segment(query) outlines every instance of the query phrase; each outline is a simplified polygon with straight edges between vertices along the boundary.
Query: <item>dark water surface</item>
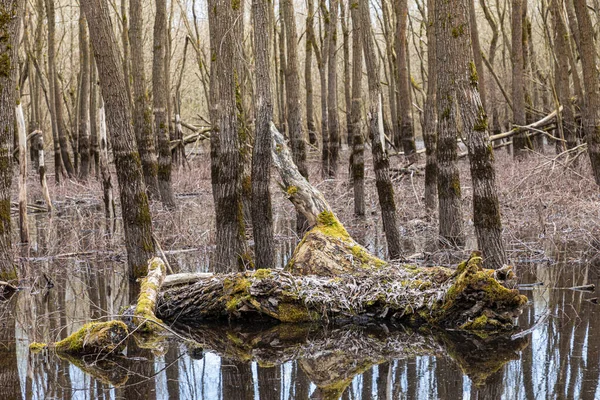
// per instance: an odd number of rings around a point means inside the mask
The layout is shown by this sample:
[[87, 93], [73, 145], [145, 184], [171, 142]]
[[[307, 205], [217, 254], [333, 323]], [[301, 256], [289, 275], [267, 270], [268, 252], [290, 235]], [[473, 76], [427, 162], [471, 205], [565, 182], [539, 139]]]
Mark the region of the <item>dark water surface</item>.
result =
[[[531, 300], [517, 322], [526, 329], [547, 314], [547, 319], [525, 338], [495, 340], [461, 336], [455, 332], [414, 331], [407, 327], [387, 325], [328, 327], [309, 325], [274, 325], [266, 324], [178, 327], [178, 332], [203, 344], [203, 349], [172, 340], [151, 351], [131, 340], [125, 353], [108, 358], [88, 357], [82, 361], [60, 358], [51, 353], [31, 355], [27, 346], [34, 341], [50, 342], [63, 338], [90, 320], [116, 317], [122, 308], [131, 303], [119, 231], [110, 234], [101, 212], [92, 208], [81, 207], [64, 215], [39, 215], [31, 219], [32, 246], [28, 251], [23, 250], [21, 262], [26, 278], [22, 283], [23, 290], [8, 301], [0, 303], [0, 399], [338, 399], [504, 399], [600, 399], [600, 316], [596, 293], [574, 291], [566, 288], [592, 283], [600, 285], [600, 266], [580, 261], [580, 252], [571, 249], [545, 254], [546, 260], [520, 264], [517, 269], [522, 283], [540, 282], [544, 284], [522, 292]], [[200, 271], [207, 268], [210, 246], [201, 244], [182, 252], [166, 250], [172, 267], [182, 271]], [[289, 233], [290, 224], [281, 223], [278, 232], [278, 256], [282, 264], [294, 248], [294, 239]], [[368, 241], [372, 249], [379, 243], [375, 232]], [[413, 245], [413, 250], [420, 251], [419, 245]]]

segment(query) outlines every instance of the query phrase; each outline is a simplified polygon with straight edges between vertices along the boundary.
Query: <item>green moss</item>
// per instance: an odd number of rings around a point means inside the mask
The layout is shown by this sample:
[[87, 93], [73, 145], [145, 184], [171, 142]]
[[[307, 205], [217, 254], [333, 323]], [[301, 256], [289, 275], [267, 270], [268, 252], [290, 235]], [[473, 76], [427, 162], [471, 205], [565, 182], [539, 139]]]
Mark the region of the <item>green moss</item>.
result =
[[293, 196], [298, 192], [298, 188], [296, 186], [290, 185], [286, 190], [286, 194], [287, 192], [288, 196]]
[[272, 271], [269, 269], [258, 269], [252, 274], [252, 278], [257, 279], [259, 280], [268, 278], [272, 276]]
[[464, 35], [465, 26], [466, 25], [462, 24], [452, 28], [452, 32], [451, 32], [453, 37], [456, 38], [460, 37], [460, 36]]
[[34, 353], [38, 353], [48, 348], [48, 344], [44, 343], [34, 342], [30, 344], [29, 347], [30, 352]]
[[475, 63], [473, 62], [475, 61], [470, 61], [469, 63], [470, 79], [471, 85], [476, 87], [478, 83], [478, 75]]
[[308, 310], [305, 306], [292, 303], [280, 303], [278, 306], [278, 319], [283, 322], [305, 322], [311, 320], [311, 315]]
[[461, 187], [460, 180], [457, 175], [452, 181], [452, 188], [456, 196], [461, 197]]
[[315, 228], [327, 236], [338, 238], [345, 240], [349, 240], [350, 236], [346, 230], [343, 226], [331, 211], [324, 211], [318, 215], [317, 220], [318, 224]]
[[53, 346], [57, 352], [62, 352], [72, 354], [101, 353], [110, 353], [116, 351], [120, 351], [124, 346], [124, 338], [128, 333], [126, 325], [121, 321], [116, 321], [104, 322], [93, 322], [86, 324], [80, 329], [61, 341], [54, 343]]
[[354, 259], [359, 261], [362, 267], [372, 267], [379, 268], [387, 265], [386, 262], [372, 255], [365, 249], [359, 245], [353, 245], [350, 249]]

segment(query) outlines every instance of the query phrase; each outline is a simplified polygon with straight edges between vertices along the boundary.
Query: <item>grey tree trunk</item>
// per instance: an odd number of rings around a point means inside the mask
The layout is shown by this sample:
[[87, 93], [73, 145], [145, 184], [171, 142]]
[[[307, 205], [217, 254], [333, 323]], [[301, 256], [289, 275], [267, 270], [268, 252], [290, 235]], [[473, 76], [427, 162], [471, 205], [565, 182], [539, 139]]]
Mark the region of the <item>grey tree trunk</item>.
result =
[[13, 258], [11, 234], [11, 197], [12, 171], [12, 145], [15, 132], [15, 109], [18, 101], [17, 94], [18, 58], [18, 47], [20, 35], [21, 18], [23, 3], [19, 0], [0, 0], [0, 57], [2, 61], [0, 67], [0, 126], [4, 127], [0, 131], [0, 280], [6, 281], [19, 278]]
[[107, 3], [103, 0], [82, 0], [81, 4], [87, 18], [101, 87], [106, 109], [106, 116], [116, 167], [122, 212], [130, 280], [134, 280], [147, 275], [147, 262], [154, 254], [154, 243], [152, 237], [152, 222], [142, 172], [141, 162], [135, 144], [135, 135], [133, 129], [130, 105], [126, 93], [124, 78], [121, 70], [117, 44], [110, 18], [110, 13]]
[[450, 61], [452, 57], [451, 50], [453, 35], [465, 35], [465, 28], [454, 24], [451, 26], [457, 31], [450, 34], [441, 34], [449, 29], [444, 12], [448, 10], [448, 4], [442, 8], [441, 2], [436, 2], [435, 26], [436, 40], [437, 94], [436, 92], [438, 121], [437, 128], [437, 162], [438, 168], [437, 183], [438, 187], [439, 229], [440, 240], [443, 245], [458, 246], [464, 245], [463, 218], [461, 200], [461, 185], [458, 167], [457, 144], [459, 111], [452, 77], [454, 73]]
[[[525, 85], [524, 76], [523, 51], [522, 41], [523, 35], [522, 12], [524, 0], [512, 0], [512, 59], [512, 94], [513, 116], [513, 125], [525, 126], [526, 122], [526, 111], [524, 85]], [[518, 158], [524, 156], [527, 148], [527, 141], [526, 132], [522, 132], [514, 136], [513, 141], [514, 157]]]
[[382, 94], [379, 73], [378, 59], [375, 52], [375, 46], [369, 11], [368, 4], [361, 1], [358, 5], [361, 17], [361, 33], [364, 57], [366, 62], [369, 91], [369, 131], [372, 142], [372, 151], [377, 190], [382, 214], [382, 220], [387, 242], [388, 252], [391, 259], [399, 258], [401, 254], [400, 237], [393, 188], [389, 171], [389, 159], [385, 151], [385, 145], [383, 128], [382, 101]]
[[154, 130], [158, 143], [158, 169], [157, 173], [158, 185], [162, 203], [169, 209], [173, 209], [176, 205], [172, 187], [171, 176], [171, 156], [168, 113], [168, 99], [169, 91], [165, 60], [169, 55], [167, 51], [167, 19], [166, 0], [156, 0], [156, 11], [154, 27], [154, 37], [153, 60], [152, 80], [154, 115]]
[[252, 220], [253, 236], [255, 240], [255, 264], [261, 268], [274, 268], [274, 241], [271, 195], [269, 187], [271, 163], [272, 165], [271, 150], [272, 142], [270, 130], [270, 125], [273, 115], [273, 107], [270, 76], [270, 58], [269, 23], [267, 3], [261, 0], [253, 0], [252, 7], [252, 15], [254, 26], [254, 31], [256, 67], [256, 86], [255, 109], [256, 116], [255, 131], [255, 140], [252, 159]]
[[426, 152], [425, 183], [425, 207], [429, 212], [433, 212], [437, 207], [437, 173], [438, 169], [437, 162], [437, 139], [436, 86], [437, 79], [436, 74], [436, 57], [435, 10], [436, 0], [428, 0], [427, 7], [427, 16], [428, 20], [427, 29], [427, 49], [428, 53], [427, 60], [428, 71], [427, 91], [424, 114], [423, 136]]
[[452, 0], [439, 2], [436, 11], [453, 23], [442, 24], [441, 29], [436, 32], [443, 42], [448, 56], [445, 61], [446, 76], [443, 83], [451, 83], [451, 89], [447, 93], [456, 107], [452, 112], [460, 114], [460, 125], [466, 136], [473, 190], [473, 217], [479, 250], [483, 253], [484, 265], [489, 268], [497, 269], [508, 263], [502, 239], [502, 228], [495, 179], [495, 170], [493, 164], [493, 150], [489, 139], [488, 120], [478, 90], [479, 79], [473, 56], [473, 49], [469, 21], [469, 7], [472, 0]]
[[239, 4], [221, 0], [209, 0], [209, 21], [211, 56], [211, 119], [214, 129], [211, 134], [211, 175], [216, 215], [216, 249], [212, 263], [212, 270], [220, 272], [235, 271], [244, 267], [244, 224], [242, 198], [240, 151], [235, 91], [234, 33], [231, 28], [235, 22], [233, 18], [233, 7]]
[[306, 111], [307, 127], [309, 142], [313, 146], [317, 144], [317, 132], [314, 117], [314, 109], [312, 71], [313, 46], [316, 39], [314, 32], [314, 0], [307, 0], [307, 7], [306, 30], [305, 61], [305, 70], [306, 102]]
[[144, 179], [150, 197], [157, 200], [160, 199], [157, 176], [158, 172], [158, 164], [155, 145], [155, 141], [152, 123], [152, 114], [146, 86], [145, 66], [143, 40], [143, 34], [144, 26], [142, 0], [130, 0], [130, 18], [129, 41], [131, 45], [132, 71], [133, 106], [134, 128], [136, 136], [137, 145], [143, 167]]
[[84, 181], [87, 180], [90, 168], [90, 147], [89, 114], [90, 92], [90, 69], [89, 42], [86, 18], [80, 9], [79, 31], [81, 66], [81, 77], [79, 99], [79, 153], [80, 157], [79, 178]]
[[582, 51], [581, 55], [584, 79], [585, 91], [585, 105], [583, 113], [583, 129], [587, 143], [588, 151], [596, 183], [600, 186], [600, 100], [598, 88], [597, 55], [592, 32], [594, 32], [590, 16], [586, 4], [585, 0], [574, 0], [575, 11], [579, 27], [580, 37], [580, 43]]
[[335, 177], [337, 173], [339, 154], [339, 147], [340, 135], [337, 90], [337, 43], [338, 5], [338, 0], [330, 0], [328, 31], [329, 38], [328, 55], [328, 86], [327, 103], [328, 111], [327, 115], [328, 119], [329, 147], [329, 165], [328, 177]]
[[350, 128], [351, 140], [348, 145], [352, 144], [352, 163], [351, 167], [354, 196], [354, 213], [358, 216], [364, 216], [366, 207], [365, 204], [364, 181], [365, 170], [364, 163], [364, 141], [362, 129], [362, 112], [363, 102], [362, 97], [363, 93], [362, 89], [363, 57], [362, 38], [360, 14], [357, 7], [350, 7], [352, 22], [352, 95], [350, 117]]

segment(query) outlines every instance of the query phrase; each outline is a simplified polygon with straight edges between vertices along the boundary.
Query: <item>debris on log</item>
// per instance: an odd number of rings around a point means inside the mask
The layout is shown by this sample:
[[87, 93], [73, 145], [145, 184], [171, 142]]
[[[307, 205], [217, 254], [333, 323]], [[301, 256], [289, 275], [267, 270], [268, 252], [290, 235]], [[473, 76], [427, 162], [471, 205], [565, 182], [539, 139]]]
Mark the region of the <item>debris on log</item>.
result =
[[421, 267], [394, 264], [366, 270], [357, 269], [351, 274], [341, 274], [335, 277], [308, 275], [297, 275], [287, 271], [269, 270], [221, 275], [199, 280], [192, 285], [165, 290], [158, 295], [156, 315], [166, 321], [193, 322], [223, 319], [241, 319], [262, 316], [285, 322], [331, 321], [340, 322], [365, 322], [375, 320], [388, 320], [472, 331], [486, 334], [513, 330], [513, 319], [528, 300], [516, 290], [505, 287], [502, 283], [514, 280], [514, 274], [510, 268], [504, 271], [504, 280], [499, 281], [497, 271], [482, 269], [480, 257], [474, 256], [455, 270], [442, 267]]

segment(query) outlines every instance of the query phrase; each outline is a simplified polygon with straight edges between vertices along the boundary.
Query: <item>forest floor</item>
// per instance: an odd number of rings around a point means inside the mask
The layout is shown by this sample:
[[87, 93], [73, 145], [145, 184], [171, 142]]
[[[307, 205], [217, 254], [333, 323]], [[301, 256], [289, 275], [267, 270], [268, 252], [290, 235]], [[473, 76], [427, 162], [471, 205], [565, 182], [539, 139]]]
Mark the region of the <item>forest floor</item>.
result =
[[[496, 150], [496, 170], [505, 240], [511, 262], [552, 261], [567, 248], [571, 262], [599, 263], [600, 259], [600, 194], [592, 176], [587, 157], [584, 153], [568, 166], [565, 158], [555, 158], [554, 149], [547, 145], [545, 154], [531, 153], [525, 160], [516, 161], [504, 150]], [[164, 252], [177, 264], [177, 254], [192, 252], [201, 259], [184, 269], [202, 270], [206, 268], [215, 239], [213, 198], [211, 193], [209, 156], [207, 152], [190, 157], [189, 166], [174, 169], [173, 182], [178, 206], [176, 211], [167, 211], [157, 200], [151, 203], [154, 233]], [[438, 248], [437, 231], [437, 216], [426, 212], [423, 197], [424, 189], [423, 154], [413, 173], [395, 174], [394, 185], [405, 257], [422, 263], [452, 264], [476, 247], [473, 231], [470, 175], [466, 158], [461, 159], [460, 165], [463, 199], [463, 214], [468, 244], [463, 251], [443, 251]], [[342, 152], [337, 179], [322, 180], [319, 153], [310, 153], [310, 181], [321, 190], [353, 237], [382, 258], [386, 255], [372, 165], [367, 157], [365, 178], [367, 213], [365, 219], [353, 216], [353, 190], [348, 178], [348, 150]], [[79, 232], [71, 246], [62, 245], [55, 251], [62, 255], [82, 251], [81, 243], [91, 223], [104, 224], [101, 183], [92, 177], [87, 184], [64, 178], [58, 186], [54, 182], [54, 176], [51, 171], [48, 177], [51, 198], [56, 208], [55, 216], [76, 213], [75, 217], [62, 220], [63, 229]], [[295, 228], [293, 207], [277, 184], [278, 178], [274, 170], [272, 189], [275, 228], [279, 262], [283, 264], [299, 240]], [[124, 259], [124, 246], [107, 234], [105, 243], [98, 243], [97, 239], [85, 246], [90, 251], [107, 251], [112, 258]], [[29, 204], [40, 204], [42, 198], [36, 173], [29, 171]], [[399, 157], [391, 157], [391, 169], [405, 166]], [[116, 178], [113, 173], [114, 196], [118, 202]], [[247, 228], [247, 237], [252, 245], [251, 229]], [[48, 248], [48, 256], [57, 256]], [[14, 201], [18, 188], [14, 184]], [[19, 236], [14, 223], [16, 241]]]

